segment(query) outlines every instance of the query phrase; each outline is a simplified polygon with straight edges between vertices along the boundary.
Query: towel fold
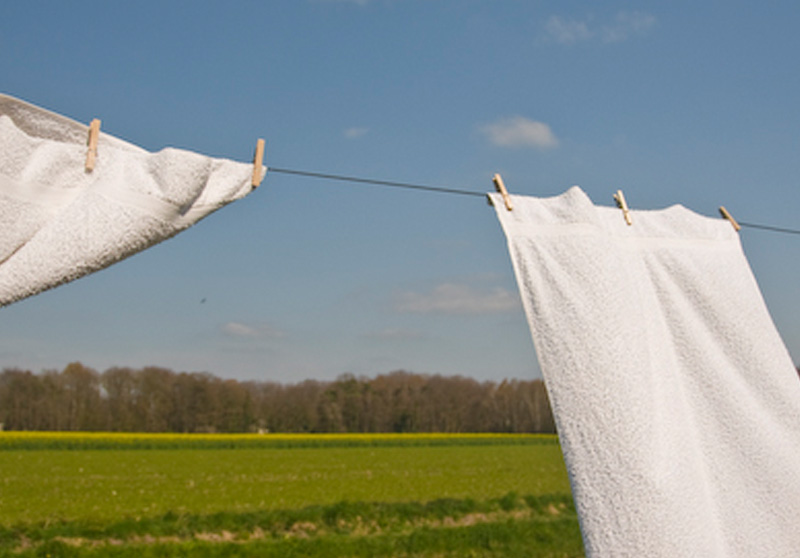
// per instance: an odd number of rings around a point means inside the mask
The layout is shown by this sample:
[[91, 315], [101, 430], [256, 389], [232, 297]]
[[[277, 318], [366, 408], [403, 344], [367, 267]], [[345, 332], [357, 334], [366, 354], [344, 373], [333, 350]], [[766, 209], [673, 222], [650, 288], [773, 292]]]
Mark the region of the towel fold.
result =
[[92, 173], [84, 172], [88, 126], [11, 97], [0, 94], [0, 231], [0, 307], [99, 270], [173, 236], [226, 204], [243, 197], [251, 191], [252, 165], [208, 157], [180, 149], [169, 148], [153, 153], [102, 132], [99, 137], [97, 163]]
[[512, 195], [514, 211], [507, 211], [499, 195], [491, 195], [508, 244], [531, 332], [551, 401], [581, 525], [587, 557], [795, 557], [800, 546], [800, 382], [791, 359], [771, 319], [733, 228], [727, 221], [702, 217], [678, 205], [661, 211], [632, 211], [633, 226], [627, 226], [619, 209], [595, 206], [576, 186], [559, 197], [544, 199]]

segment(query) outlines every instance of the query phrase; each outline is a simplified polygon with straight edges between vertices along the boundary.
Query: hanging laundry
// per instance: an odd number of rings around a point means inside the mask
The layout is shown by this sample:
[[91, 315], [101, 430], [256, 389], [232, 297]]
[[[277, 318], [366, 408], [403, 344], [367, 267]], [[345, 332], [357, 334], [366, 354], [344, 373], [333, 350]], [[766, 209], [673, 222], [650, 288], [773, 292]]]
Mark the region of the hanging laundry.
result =
[[177, 234], [217, 209], [248, 194], [253, 188], [253, 165], [208, 157], [180, 149], [166, 148], [154, 154], [105, 133], [99, 133], [94, 169], [86, 169], [88, 126], [6, 95], [0, 95], [0, 231], [0, 307], [101, 269]]
[[587, 557], [795, 557], [800, 549], [800, 385], [791, 359], [771, 319], [732, 225], [727, 221], [703, 217], [677, 205], [661, 211], [632, 211], [632, 226], [627, 225], [620, 210], [597, 206], [576, 186], [559, 197], [544, 199], [512, 195], [513, 211], [507, 210], [499, 193], [490, 195], [505, 233], [531, 332], [551, 401], [579, 516]]

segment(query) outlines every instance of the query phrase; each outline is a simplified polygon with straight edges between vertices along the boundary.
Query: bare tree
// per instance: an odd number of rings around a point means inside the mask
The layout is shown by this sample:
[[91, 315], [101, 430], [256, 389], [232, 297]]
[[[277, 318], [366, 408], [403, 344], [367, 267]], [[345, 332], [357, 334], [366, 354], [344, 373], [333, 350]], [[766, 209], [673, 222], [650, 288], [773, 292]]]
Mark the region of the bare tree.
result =
[[498, 384], [457, 376], [421, 375], [400, 370], [371, 379], [344, 374], [332, 382], [307, 381], [285, 385], [268, 382], [240, 382], [230, 379], [224, 380], [207, 373], [178, 373], [157, 366], [136, 369], [113, 367], [101, 374], [77, 362], [69, 364], [63, 371], [47, 371], [39, 375], [17, 369], [7, 369], [0, 373], [0, 421], [7, 429], [208, 432], [246, 432], [250, 431], [303, 432], [554, 432], [554, 425], [544, 384], [540, 381], [505, 380]]

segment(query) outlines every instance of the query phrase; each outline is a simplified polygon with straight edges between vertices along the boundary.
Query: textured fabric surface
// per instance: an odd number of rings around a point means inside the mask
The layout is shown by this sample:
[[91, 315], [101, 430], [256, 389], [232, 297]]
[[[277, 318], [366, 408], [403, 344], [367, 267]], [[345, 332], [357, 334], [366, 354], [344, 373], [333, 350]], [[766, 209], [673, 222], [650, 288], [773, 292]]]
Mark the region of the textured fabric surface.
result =
[[587, 554], [593, 557], [796, 557], [800, 551], [800, 384], [789, 355], [771, 319], [733, 228], [727, 221], [703, 217], [677, 205], [661, 211], [632, 211], [633, 226], [627, 226], [619, 209], [595, 206], [576, 186], [559, 197], [543, 199], [512, 195], [514, 211], [506, 210], [499, 195], [490, 195], [504, 230], [540, 364], [550, 396], [579, 516]]
[[174, 235], [226, 204], [251, 192], [252, 165], [208, 157], [170, 147], [154, 154], [104, 133], [100, 133], [96, 166], [91, 173], [85, 171], [88, 126], [5, 95], [0, 95], [0, 231], [0, 307], [101, 269]]

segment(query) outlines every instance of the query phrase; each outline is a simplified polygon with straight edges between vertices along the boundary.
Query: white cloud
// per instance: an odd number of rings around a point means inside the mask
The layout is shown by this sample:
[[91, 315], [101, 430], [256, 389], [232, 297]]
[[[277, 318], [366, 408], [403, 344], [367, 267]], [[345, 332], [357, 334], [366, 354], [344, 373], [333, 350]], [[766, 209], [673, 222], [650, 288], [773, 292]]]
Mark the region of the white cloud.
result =
[[505, 147], [531, 147], [539, 149], [545, 149], [557, 147], [559, 142], [549, 125], [520, 116], [501, 119], [491, 124], [483, 126], [481, 130], [494, 145]]
[[267, 325], [259, 325], [253, 326], [238, 322], [228, 322], [221, 327], [222, 331], [229, 336], [241, 338], [280, 338], [284, 336], [283, 332]]
[[563, 18], [559, 16], [550, 16], [545, 25], [545, 38], [560, 44], [573, 44], [585, 41], [598, 41], [604, 43], [617, 43], [625, 41], [632, 37], [645, 35], [656, 23], [656, 17], [648, 13], [620, 11], [616, 15], [613, 22], [596, 24], [591, 17], [581, 20]]
[[546, 23], [546, 32], [549, 38], [560, 44], [572, 44], [579, 41], [591, 39], [594, 34], [589, 28], [588, 23], [584, 21], [566, 20], [558, 16], [551, 16]]
[[463, 314], [485, 314], [505, 312], [519, 307], [520, 302], [517, 295], [505, 289], [497, 287], [487, 292], [480, 292], [467, 285], [451, 283], [443, 283], [434, 288], [430, 293], [405, 292], [398, 297], [396, 309], [401, 312], [418, 313]]
[[345, 138], [350, 139], [356, 139], [361, 137], [365, 135], [369, 132], [369, 129], [364, 127], [351, 127], [344, 130], [343, 134]]

